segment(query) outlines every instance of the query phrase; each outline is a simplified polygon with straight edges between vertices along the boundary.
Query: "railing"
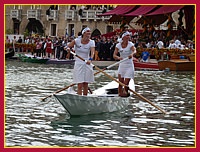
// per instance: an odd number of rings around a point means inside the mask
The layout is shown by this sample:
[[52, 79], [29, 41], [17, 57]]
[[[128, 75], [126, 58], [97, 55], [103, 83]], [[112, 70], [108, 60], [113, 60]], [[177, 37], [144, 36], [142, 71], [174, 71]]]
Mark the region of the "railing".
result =
[[103, 20], [107, 20], [111, 17], [109, 16], [102, 16], [104, 17], [100, 16], [96, 16], [99, 14], [102, 14], [102, 10], [83, 10], [83, 12], [82, 16], [78, 15], [78, 19], [79, 21], [82, 20], [87, 20], [85, 21], [94, 20], [95, 21], [100, 20], [105, 21]]
[[169, 49], [165, 48], [161, 49], [153, 48], [137, 48], [136, 58], [137, 56], [137, 58], [140, 57], [143, 51], [147, 51], [148, 52], [152, 55], [154, 55], [157, 60], [161, 59], [162, 55], [165, 54], [172, 56], [176, 55], [185, 54], [195, 54], [195, 49], [184, 49], [182, 50], [177, 48], [175, 49]]
[[58, 21], [58, 10], [50, 10], [50, 15], [47, 16], [47, 20], [53, 20]]
[[[111, 16], [97, 16], [97, 19], [101, 19], [104, 20], [102, 21], [107, 20], [111, 18]], [[98, 11], [97, 10], [96, 15], [98, 15], [102, 14], [102, 10]]]
[[22, 12], [23, 11], [16, 9], [15, 10], [11, 10], [11, 11], [10, 15], [11, 19], [17, 19], [21, 21], [22, 17], [21, 18]]
[[39, 9], [35, 10], [27, 10], [27, 19], [33, 18], [37, 20], [38, 19], [40, 19], [41, 15], [41, 10], [37, 10]]
[[66, 10], [65, 13], [65, 20], [69, 19], [70, 20], [75, 20], [75, 14], [78, 14], [74, 12], [76, 11], [74, 10]]

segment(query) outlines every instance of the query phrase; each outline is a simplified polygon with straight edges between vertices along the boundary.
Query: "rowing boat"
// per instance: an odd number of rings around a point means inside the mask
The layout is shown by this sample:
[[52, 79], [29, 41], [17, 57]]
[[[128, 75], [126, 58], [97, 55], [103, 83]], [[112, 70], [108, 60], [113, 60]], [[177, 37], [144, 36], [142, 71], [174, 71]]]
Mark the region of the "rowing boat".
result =
[[190, 61], [186, 59], [175, 59], [173, 60], [166, 60], [158, 61], [159, 70], [164, 70], [169, 69], [171, 71], [195, 71], [195, 61]]
[[15, 54], [14, 48], [13, 50], [11, 47], [11, 50], [10, 48], [8, 52], [5, 52], [5, 58], [10, 58], [14, 56]]
[[45, 63], [48, 64], [72, 64], [72, 66], [75, 62], [75, 60], [73, 59], [50, 59]]
[[[101, 113], [118, 111], [123, 109], [127, 107], [129, 104], [129, 99], [132, 97], [119, 97], [117, 91], [118, 83], [114, 81], [112, 81], [106, 85], [94, 91], [93, 92], [92, 94], [88, 94], [88, 96], [85, 96], [77, 95], [73, 88], [70, 88], [64, 93], [55, 94], [54, 96], [61, 104], [71, 116], [78, 115], [98, 114]], [[130, 80], [129, 87], [135, 90], [134, 80]]]
[[157, 60], [156, 62], [138, 62], [134, 61], [134, 66], [136, 70], [150, 70], [155, 71], [159, 70], [158, 64]]
[[21, 54], [17, 54], [19, 55], [19, 59], [24, 62], [37, 63], [43, 63], [43, 64], [47, 62], [49, 59], [47, 58], [38, 57], [31, 55], [27, 54], [23, 55]]

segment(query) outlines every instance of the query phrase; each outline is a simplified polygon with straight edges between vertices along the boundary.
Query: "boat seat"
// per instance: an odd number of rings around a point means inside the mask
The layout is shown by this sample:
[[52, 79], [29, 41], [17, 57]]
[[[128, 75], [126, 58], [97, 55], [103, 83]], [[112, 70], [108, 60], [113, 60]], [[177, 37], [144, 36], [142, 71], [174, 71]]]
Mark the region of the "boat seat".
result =
[[118, 94], [118, 88], [113, 88], [109, 89], [106, 89], [108, 95], [109, 94]]

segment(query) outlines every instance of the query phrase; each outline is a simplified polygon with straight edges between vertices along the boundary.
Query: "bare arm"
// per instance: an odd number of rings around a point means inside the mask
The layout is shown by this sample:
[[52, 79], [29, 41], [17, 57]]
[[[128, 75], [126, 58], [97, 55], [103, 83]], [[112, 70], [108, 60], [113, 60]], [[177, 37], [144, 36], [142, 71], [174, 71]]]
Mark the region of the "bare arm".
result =
[[133, 45], [131, 48], [132, 52], [128, 57], [129, 57], [129, 59], [133, 57], [134, 54], [136, 54], [136, 49]]
[[115, 50], [113, 54], [113, 58], [116, 60], [121, 60], [123, 59], [116, 54], [118, 54], [118, 50], [120, 50], [116, 47], [115, 46]]
[[95, 47], [91, 47], [91, 58], [94, 58], [95, 51]]
[[72, 48], [73, 48], [75, 44], [75, 40], [74, 40], [68, 44], [67, 47]]
[[90, 52], [91, 50], [91, 55], [89, 60], [87, 60], [87, 64], [90, 64], [92, 61], [94, 57], [95, 49], [95, 47], [91, 47]]
[[64, 50], [67, 50], [68, 55], [67, 55], [69, 59], [70, 53], [71, 48], [73, 48], [75, 44], [75, 40], [74, 40], [68, 44], [66, 44], [68, 45], [64, 47]]

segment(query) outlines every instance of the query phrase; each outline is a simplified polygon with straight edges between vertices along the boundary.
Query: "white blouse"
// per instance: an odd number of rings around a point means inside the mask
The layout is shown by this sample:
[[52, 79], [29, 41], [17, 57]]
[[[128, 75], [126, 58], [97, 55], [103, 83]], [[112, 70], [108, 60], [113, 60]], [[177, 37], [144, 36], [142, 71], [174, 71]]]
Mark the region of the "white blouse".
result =
[[[87, 64], [83, 61], [77, 57], [75, 57], [75, 63], [73, 73], [73, 82], [76, 83], [81, 83], [85, 82], [90, 83], [94, 82], [94, 77], [93, 68], [92, 66]], [[81, 38], [77, 38], [76, 40], [75, 38], [75, 53], [79, 56], [87, 60], [89, 59], [91, 47], [95, 47], [95, 43], [94, 40], [90, 40], [88, 44], [82, 44], [81, 42]]]

